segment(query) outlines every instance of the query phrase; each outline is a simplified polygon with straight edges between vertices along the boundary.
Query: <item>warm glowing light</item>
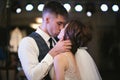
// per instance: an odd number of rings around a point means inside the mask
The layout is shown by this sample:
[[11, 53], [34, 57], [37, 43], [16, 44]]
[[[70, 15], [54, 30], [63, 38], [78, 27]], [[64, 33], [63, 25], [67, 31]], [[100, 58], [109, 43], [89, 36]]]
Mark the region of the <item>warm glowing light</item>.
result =
[[21, 8], [18, 8], [16, 9], [16, 13], [19, 13], [17, 14], [21, 13], [22, 9], [21, 11]]
[[100, 7], [103, 12], [106, 12], [108, 10], [108, 6], [106, 4], [102, 4], [101, 7]]
[[32, 11], [33, 9], [33, 5], [31, 4], [27, 4], [26, 7], [27, 12], [28, 11]]
[[69, 12], [71, 8], [70, 4], [66, 3], [65, 5], [64, 3], [64, 6], [68, 12]]
[[83, 9], [84, 8], [80, 5], [77, 5], [76, 4], [75, 9], [77, 12], [81, 12]]
[[31, 28], [36, 29], [40, 26], [41, 26], [41, 24], [33, 23], [31, 23], [30, 26]]
[[41, 24], [42, 22], [42, 18], [36, 18], [36, 22]]
[[44, 4], [39, 4], [38, 7], [38, 11], [42, 11], [43, 10]]
[[91, 17], [92, 16], [92, 12], [89, 11], [86, 13], [88, 17]]
[[112, 8], [113, 11], [115, 12], [119, 11], [119, 9], [118, 5], [113, 5]]

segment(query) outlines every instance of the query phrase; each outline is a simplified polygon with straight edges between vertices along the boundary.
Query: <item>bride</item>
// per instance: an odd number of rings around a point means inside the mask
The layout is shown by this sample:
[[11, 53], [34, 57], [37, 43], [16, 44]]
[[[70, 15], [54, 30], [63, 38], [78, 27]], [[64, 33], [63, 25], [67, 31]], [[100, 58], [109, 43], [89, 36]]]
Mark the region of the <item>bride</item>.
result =
[[62, 54], [57, 55], [54, 59], [54, 63], [52, 68], [50, 72], [51, 74], [51, 79], [54, 80], [102, 80], [101, 76], [100, 75], [96, 65], [94, 61], [87, 51], [86, 52], [86, 47], [84, 47], [91, 39], [90, 30], [88, 26], [86, 26], [79, 21], [75, 20], [71, 20], [65, 27], [66, 28], [63, 28], [58, 36], [59, 39], [63, 38], [64, 40], [69, 39], [70, 39], [70, 40], [72, 44], [72, 48], [70, 52], [66, 52]]

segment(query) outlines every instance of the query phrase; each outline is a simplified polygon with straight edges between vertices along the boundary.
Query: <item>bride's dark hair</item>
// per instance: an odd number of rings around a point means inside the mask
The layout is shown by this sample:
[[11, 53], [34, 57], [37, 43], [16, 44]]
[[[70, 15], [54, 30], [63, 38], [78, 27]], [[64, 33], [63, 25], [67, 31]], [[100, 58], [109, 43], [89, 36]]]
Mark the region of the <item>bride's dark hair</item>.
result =
[[72, 49], [71, 50], [74, 55], [79, 47], [83, 47], [87, 45], [87, 44], [91, 39], [92, 37], [91, 32], [89, 26], [84, 25], [81, 21], [75, 20], [71, 20], [68, 24], [65, 30], [64, 40], [69, 39], [70, 39], [70, 40], [72, 44]]

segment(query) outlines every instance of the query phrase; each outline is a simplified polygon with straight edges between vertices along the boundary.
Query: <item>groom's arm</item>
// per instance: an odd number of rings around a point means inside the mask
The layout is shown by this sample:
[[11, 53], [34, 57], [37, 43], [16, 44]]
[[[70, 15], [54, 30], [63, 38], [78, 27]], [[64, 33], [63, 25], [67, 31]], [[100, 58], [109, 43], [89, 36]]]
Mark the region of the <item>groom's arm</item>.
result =
[[47, 74], [49, 70], [51, 65], [52, 65], [53, 61], [53, 57], [49, 54], [47, 54], [41, 62], [38, 61], [39, 51], [39, 50], [34, 40], [32, 39], [34, 38], [26, 37], [28, 38], [24, 38], [21, 42], [19, 46], [18, 53], [19, 58], [22, 65], [22, 67], [26, 76], [28, 80], [40, 80], [47, 75]]

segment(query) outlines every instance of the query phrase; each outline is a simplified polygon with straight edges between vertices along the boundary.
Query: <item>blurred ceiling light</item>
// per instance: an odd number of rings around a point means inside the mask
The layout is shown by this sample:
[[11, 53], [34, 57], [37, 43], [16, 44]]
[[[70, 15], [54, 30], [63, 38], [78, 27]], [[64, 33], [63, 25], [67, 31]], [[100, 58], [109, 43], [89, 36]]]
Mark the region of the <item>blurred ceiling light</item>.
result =
[[21, 8], [18, 8], [16, 9], [16, 13], [19, 13], [17, 14], [21, 13], [22, 9], [21, 11]]
[[39, 4], [38, 7], [38, 11], [42, 11], [43, 10], [44, 4]]
[[69, 12], [71, 8], [70, 4], [66, 3], [65, 2], [64, 6], [68, 12]]
[[36, 29], [40, 26], [41, 26], [41, 24], [33, 23], [31, 23], [30, 26], [31, 28]]
[[42, 18], [38, 17], [40, 18], [36, 18], [36, 22], [41, 24], [42, 22]]
[[31, 4], [27, 4], [26, 7], [26, 11], [32, 11], [33, 9], [33, 5]]
[[77, 12], [81, 12], [83, 9], [84, 8], [80, 5], [77, 5], [76, 4], [75, 9]]
[[112, 8], [113, 11], [116, 12], [120, 9], [119, 8], [118, 5], [113, 5]]
[[103, 12], [106, 12], [108, 10], [108, 6], [106, 4], [102, 4], [100, 7]]
[[88, 17], [91, 17], [92, 16], [92, 12], [89, 11], [86, 13]]

